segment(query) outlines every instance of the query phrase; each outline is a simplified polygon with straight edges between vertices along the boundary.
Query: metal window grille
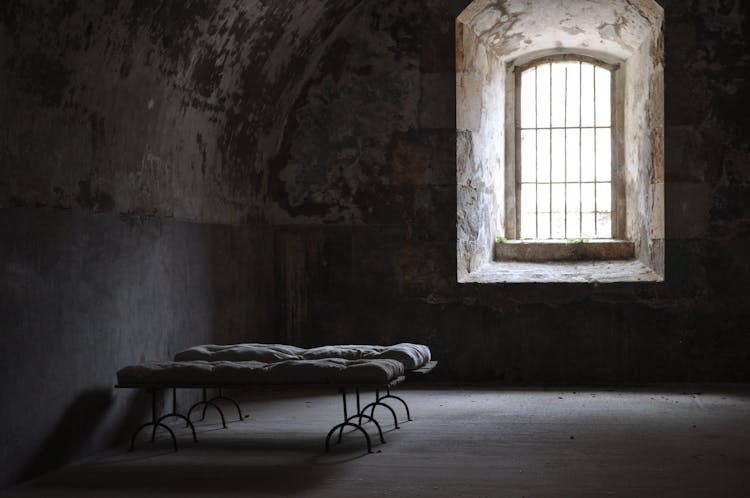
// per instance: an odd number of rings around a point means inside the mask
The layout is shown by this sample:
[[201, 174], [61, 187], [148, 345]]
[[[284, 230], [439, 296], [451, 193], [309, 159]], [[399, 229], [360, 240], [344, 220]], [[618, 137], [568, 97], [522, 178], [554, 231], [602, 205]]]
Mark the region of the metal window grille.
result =
[[612, 202], [613, 84], [612, 71], [606, 66], [582, 60], [540, 61], [517, 71], [518, 94], [516, 131], [517, 143], [517, 158], [516, 189], [519, 239], [612, 238]]

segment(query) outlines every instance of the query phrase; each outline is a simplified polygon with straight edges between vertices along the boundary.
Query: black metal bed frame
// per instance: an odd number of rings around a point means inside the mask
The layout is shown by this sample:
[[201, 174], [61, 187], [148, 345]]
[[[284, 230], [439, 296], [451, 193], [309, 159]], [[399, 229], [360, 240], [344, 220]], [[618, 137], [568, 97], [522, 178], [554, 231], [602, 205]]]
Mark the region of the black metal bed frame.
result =
[[201, 387], [202, 391], [202, 399], [191, 406], [187, 413], [186, 417], [189, 420], [194, 409], [203, 406], [201, 417], [199, 420], [202, 421], [205, 419], [207, 409], [209, 406], [215, 409], [221, 418], [223, 428], [226, 428], [226, 420], [223, 411], [216, 403], [216, 401], [223, 400], [228, 401], [234, 405], [237, 410], [239, 422], [243, 420], [243, 416], [241, 408], [237, 401], [230, 397], [223, 395], [221, 387], [218, 387], [218, 394], [207, 400], [207, 387]]
[[[152, 397], [151, 420], [138, 427], [132, 436], [129, 451], [133, 451], [137, 435], [145, 428], [152, 427], [151, 444], [155, 441], [156, 430], [160, 427], [167, 431], [172, 441], [174, 451], [178, 451], [177, 438], [172, 429], [162, 422], [168, 418], [181, 418], [192, 431], [193, 442], [198, 442], [194, 425], [191, 420], [192, 413], [199, 407], [203, 408], [200, 420], [204, 420], [208, 407], [211, 407], [219, 413], [223, 429], [227, 427], [226, 418], [222, 409], [216, 402], [222, 400], [233, 404], [237, 410], [240, 422], [244, 419], [240, 405], [236, 400], [224, 394], [222, 388], [230, 386], [181, 384], [145, 384], [124, 384], [114, 386], [118, 388], [135, 388], [148, 390]], [[385, 385], [339, 385], [339, 392], [342, 396], [343, 412], [343, 422], [337, 424], [328, 432], [325, 442], [325, 451], [329, 453], [332, 436], [338, 431], [337, 444], [341, 443], [345, 428], [350, 427], [356, 432], [361, 432], [365, 438], [368, 453], [372, 453], [372, 440], [363, 425], [371, 421], [376, 428], [381, 443], [386, 443], [381, 426], [374, 415], [376, 406], [382, 406], [390, 412], [393, 418], [395, 429], [400, 429], [395, 409], [382, 400], [395, 399], [401, 402], [405, 408], [408, 421], [412, 421], [408, 404], [401, 398], [391, 394], [390, 389], [404, 381], [406, 377], [402, 376]], [[176, 392], [177, 388], [201, 388], [202, 398], [189, 408], [185, 416], [177, 412]], [[157, 393], [166, 389], [172, 389], [172, 411], [163, 415], [158, 416]], [[375, 401], [362, 406], [360, 389], [364, 387], [375, 388]], [[353, 415], [349, 415], [347, 391], [353, 388], [355, 395], [356, 411]], [[210, 387], [219, 390], [216, 396], [208, 398], [207, 391]], [[381, 389], [386, 389], [386, 395], [381, 395]], [[232, 387], [254, 387], [237, 385]], [[321, 387], [320, 383], [311, 386]], [[370, 410], [369, 416], [366, 411]]]
[[161, 390], [161, 387], [146, 387], [147, 391], [150, 392], [152, 400], [152, 407], [151, 411], [152, 417], [150, 421], [143, 424], [136, 429], [132, 436], [129, 451], [133, 451], [136, 438], [140, 431], [148, 427], [153, 427], [150, 442], [154, 443], [157, 428], [162, 427], [169, 433], [173, 443], [174, 451], [177, 451], [177, 442], [176, 437], [172, 429], [162, 422], [164, 420], [168, 418], [179, 418], [185, 420], [186, 426], [190, 428], [192, 433], [193, 442], [198, 442], [194, 425], [192, 423], [189, 418], [177, 412], [176, 392], [176, 388], [172, 387], [172, 412], [158, 416], [157, 403], [157, 392]]

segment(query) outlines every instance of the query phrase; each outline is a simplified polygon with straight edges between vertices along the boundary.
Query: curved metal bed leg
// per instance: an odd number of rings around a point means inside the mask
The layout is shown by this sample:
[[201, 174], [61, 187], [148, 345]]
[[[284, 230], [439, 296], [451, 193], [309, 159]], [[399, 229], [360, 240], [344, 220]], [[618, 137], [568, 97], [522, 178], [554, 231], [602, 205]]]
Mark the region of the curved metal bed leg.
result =
[[[379, 401], [380, 397], [380, 391], [381, 390], [377, 389], [375, 391], [375, 401], [376, 403]], [[372, 409], [371, 407], [370, 417], [373, 418], [374, 418], [375, 405], [373, 403]]]
[[222, 410], [215, 404], [210, 401], [209, 401], [205, 403], [207, 404], [205, 405], [210, 405], [214, 407], [216, 409], [220, 416], [223, 428], [227, 428], [225, 417]]
[[343, 434], [343, 429], [345, 425], [341, 424], [340, 425], [339, 432], [337, 442], [337, 444], [340, 444], [342, 440]]
[[176, 437], [174, 433], [169, 427], [164, 424], [157, 422], [158, 423], [154, 425], [156, 429], [156, 426], [160, 426], [167, 430], [171, 437], [173, 444], [173, 448], [175, 452], [178, 450]]
[[398, 401], [402, 403], [405, 409], [407, 415], [407, 419], [408, 421], [412, 421], [408, 404], [400, 397], [395, 395], [391, 395], [389, 391], [388, 394], [384, 396], [381, 397], [380, 400], [390, 398], [396, 399]]
[[189, 421], [193, 410], [197, 407], [204, 403], [202, 402], [196, 402], [191, 406], [186, 415], [186, 417]]
[[[365, 418], [374, 423], [378, 431], [381, 443], [386, 443], [383, 434], [380, 424], [374, 419], [365, 414], [360, 413], [356, 415], [351, 416], [347, 421], [351, 420], [355, 418], [359, 418], [360, 419]], [[361, 427], [361, 424], [355, 424], [358, 425]]]
[[140, 431], [149, 426], [153, 425], [153, 422], [148, 422], [143, 424], [133, 433], [133, 434], [131, 438], [131, 444], [129, 450], [129, 451], [133, 451], [136, 438]]
[[205, 420], [206, 413], [207, 407], [206, 403], [207, 399], [207, 392], [206, 387], [202, 388], [202, 394], [203, 408], [200, 420], [202, 421]]
[[[361, 412], [360, 391], [358, 385], [356, 388], [355, 386], [356, 400], [356, 414], [360, 414]], [[357, 423], [361, 426], [362, 424], [362, 417], [360, 416]], [[344, 420], [347, 421], [348, 419]]]
[[226, 424], [225, 417], [222, 410], [217, 405], [210, 401], [198, 401], [188, 410], [186, 418], [189, 420], [193, 410], [199, 406], [203, 405], [205, 410], [209, 405], [216, 409], [219, 414], [221, 418], [223, 428], [227, 428]]
[[[343, 408], [344, 420], [344, 424], [348, 421], [348, 410], [346, 396], [346, 390], [342, 388], [340, 391], [342, 395]], [[341, 424], [339, 428], [339, 432], [338, 437], [337, 444], [341, 443], [343, 435], [343, 430], [345, 425]]]
[[240, 406], [238, 402], [234, 399], [223, 394], [222, 388], [218, 388], [218, 396], [213, 399], [223, 399], [228, 401], [232, 403], [237, 408], [239, 421], [242, 421], [243, 419], [242, 411]]
[[[238, 402], [232, 398], [225, 396], [221, 395], [212, 398], [207, 401], [212, 402], [218, 400], [224, 400], [228, 401], [233, 404], [236, 408], [238, 413], [239, 420], [242, 421], [243, 419], [241, 408]], [[204, 406], [204, 413], [206, 408]]]
[[[371, 420], [375, 420], [373, 415], [376, 406], [382, 406], [386, 408], [391, 412], [394, 422], [394, 429], [400, 429], [400, 427], [397, 420], [397, 416], [394, 409], [382, 401], [378, 400], [379, 401], [372, 402], [365, 406], [362, 411], [362, 416], [367, 417]], [[371, 411], [371, 415], [369, 417], [363, 413], [368, 409], [369, 407]]]
[[185, 426], [190, 428], [192, 432], [193, 442], [198, 442], [195, 429], [193, 423], [186, 417], [180, 414], [175, 412], [175, 413], [166, 414], [161, 416], [157, 421], [157, 423], [161, 423], [165, 419], [172, 417], [180, 418], [186, 421], [187, 425]]
[[129, 451], [133, 451], [136, 438], [140, 431], [146, 427], [153, 426], [152, 435], [150, 442], [154, 442], [157, 427], [162, 427], [167, 430], [171, 438], [173, 445], [174, 452], [178, 450], [176, 437], [174, 433], [169, 427], [164, 424], [160, 422], [149, 422], [140, 426], [135, 432], [131, 438], [131, 443]]
[[330, 439], [333, 434], [337, 430], [343, 431], [343, 427], [348, 426], [355, 427], [353, 428], [357, 429], [365, 436], [366, 440], [368, 453], [372, 453], [372, 447], [370, 438], [366, 431], [359, 425], [348, 422], [343, 422], [333, 427], [329, 432], [326, 438], [325, 447], [325, 453], [329, 452], [330, 448]]

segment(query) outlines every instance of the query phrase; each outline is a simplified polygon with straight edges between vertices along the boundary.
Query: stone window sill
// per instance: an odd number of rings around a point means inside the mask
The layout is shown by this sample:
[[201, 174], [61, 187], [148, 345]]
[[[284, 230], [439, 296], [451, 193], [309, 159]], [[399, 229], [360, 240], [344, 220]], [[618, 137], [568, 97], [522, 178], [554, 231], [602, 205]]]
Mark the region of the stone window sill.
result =
[[634, 258], [634, 245], [631, 241], [610, 239], [600, 239], [581, 242], [571, 242], [563, 240], [538, 241], [520, 240], [512, 240], [501, 243], [494, 243], [493, 260], [467, 275], [463, 282], [482, 283], [597, 283], [624, 282], [655, 282], [663, 280], [662, 276]]
[[596, 239], [583, 242], [571, 242], [564, 240], [546, 240], [542, 241], [530, 240], [510, 240], [506, 242], [494, 244], [493, 256], [495, 261], [509, 261], [538, 262], [543, 263], [559, 261], [584, 261], [621, 260], [634, 259], [634, 245], [632, 241], [611, 239]]
[[495, 283], [605, 283], [628, 282], [663, 282], [663, 277], [640, 261], [635, 259], [624, 260], [577, 261], [537, 262], [502, 261], [489, 262], [462, 278], [461, 283], [478, 283], [482, 284]]

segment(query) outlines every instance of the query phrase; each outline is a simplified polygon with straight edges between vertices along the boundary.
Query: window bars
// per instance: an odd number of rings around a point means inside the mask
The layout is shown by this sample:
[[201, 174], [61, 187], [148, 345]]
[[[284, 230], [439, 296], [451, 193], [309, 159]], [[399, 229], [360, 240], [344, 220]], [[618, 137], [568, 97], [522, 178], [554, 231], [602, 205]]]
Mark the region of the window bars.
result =
[[517, 83], [518, 89], [516, 131], [517, 148], [516, 192], [520, 226], [519, 239], [612, 238], [612, 165], [613, 119], [612, 104], [613, 86], [612, 69], [608, 65], [579, 60], [542, 61], [518, 70]]

